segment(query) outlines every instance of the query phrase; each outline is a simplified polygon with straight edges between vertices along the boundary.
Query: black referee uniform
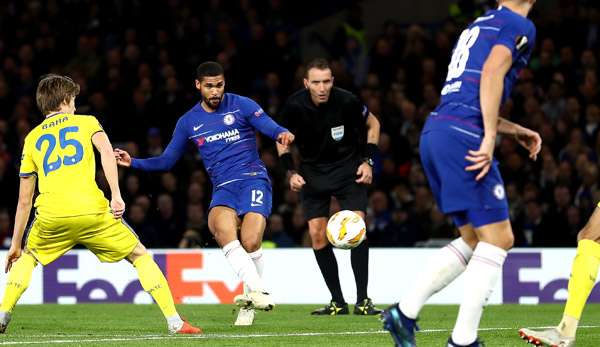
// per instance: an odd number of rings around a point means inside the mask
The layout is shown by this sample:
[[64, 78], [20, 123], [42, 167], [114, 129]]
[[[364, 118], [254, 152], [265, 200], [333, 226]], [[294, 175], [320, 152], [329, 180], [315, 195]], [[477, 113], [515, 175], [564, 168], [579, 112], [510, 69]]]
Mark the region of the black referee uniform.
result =
[[330, 197], [335, 195], [342, 209], [366, 212], [367, 202], [367, 189], [366, 185], [356, 183], [356, 170], [363, 161], [362, 154], [366, 139], [366, 129], [365, 122], [369, 112], [356, 96], [344, 89], [333, 87], [328, 102], [318, 106], [314, 105], [307, 90], [300, 90], [289, 97], [280, 114], [282, 123], [296, 136], [295, 141], [301, 155], [300, 174], [307, 182], [301, 193], [303, 206], [307, 220], [319, 217], [329, 217]]
[[[317, 105], [313, 102], [309, 91], [305, 89], [296, 92], [288, 98], [280, 113], [280, 123], [296, 135], [294, 144], [298, 147], [301, 159], [298, 174], [303, 177], [306, 183], [300, 192], [302, 203], [307, 220], [329, 216], [331, 196], [335, 196], [342, 210], [362, 211], [366, 213], [367, 203], [367, 185], [356, 183], [358, 167], [367, 160], [372, 167], [372, 159], [364, 156], [367, 133], [366, 121], [370, 113], [367, 108], [353, 93], [333, 86], [327, 102]], [[339, 280], [337, 262], [331, 246], [328, 242], [325, 248], [314, 250], [321, 271], [332, 296], [331, 302], [323, 308], [313, 311], [313, 314], [333, 315], [350, 313], [343, 297]], [[366, 241], [351, 251], [351, 258], [357, 289], [357, 302], [354, 313], [367, 315], [378, 314], [379, 310], [373, 307], [372, 301], [367, 297], [368, 273], [368, 246]]]

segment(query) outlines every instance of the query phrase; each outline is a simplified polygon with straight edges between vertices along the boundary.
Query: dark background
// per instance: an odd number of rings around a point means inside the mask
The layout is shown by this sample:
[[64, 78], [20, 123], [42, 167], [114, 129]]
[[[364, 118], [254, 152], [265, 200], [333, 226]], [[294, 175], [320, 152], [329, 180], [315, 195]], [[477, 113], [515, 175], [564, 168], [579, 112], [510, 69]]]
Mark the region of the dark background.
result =
[[[436, 105], [454, 42], [463, 27], [495, 2], [481, 1], [319, 1], [247, 0], [177, 1], [5, 0], [0, 3], [0, 238], [5, 247], [9, 244], [18, 192], [18, 165], [24, 136], [42, 119], [33, 97], [39, 76], [51, 72], [71, 75], [82, 87], [76, 103], [78, 113], [96, 115], [114, 143], [138, 157], [158, 156], [167, 144], [177, 119], [200, 99], [193, 85], [195, 66], [206, 60], [216, 60], [226, 68], [227, 90], [254, 98], [275, 120], [286, 97], [301, 87], [302, 63], [319, 55], [331, 60], [336, 85], [354, 91], [382, 122], [381, 152], [376, 161], [375, 180], [369, 192], [368, 233], [372, 246], [428, 246], [456, 236], [454, 227], [436, 208], [418, 159], [418, 137], [425, 118]], [[593, 1], [540, 1], [531, 16], [538, 28], [538, 39], [529, 67], [524, 71], [501, 115], [540, 132], [545, 143], [537, 162], [531, 162], [512, 138], [502, 137], [495, 153], [500, 162], [508, 196], [517, 246], [575, 246], [576, 234], [600, 200], [598, 165], [600, 107], [598, 59], [600, 54], [600, 13]], [[148, 247], [199, 247], [216, 246], [206, 227], [206, 212], [212, 189], [197, 154], [191, 149], [170, 173], [148, 173], [132, 170], [120, 170], [122, 191], [127, 204], [126, 217]], [[273, 179], [274, 206], [265, 237], [265, 247], [309, 246], [307, 228], [297, 194], [288, 191], [272, 141], [262, 138], [259, 151]], [[101, 172], [98, 177], [101, 187], [106, 188]]]

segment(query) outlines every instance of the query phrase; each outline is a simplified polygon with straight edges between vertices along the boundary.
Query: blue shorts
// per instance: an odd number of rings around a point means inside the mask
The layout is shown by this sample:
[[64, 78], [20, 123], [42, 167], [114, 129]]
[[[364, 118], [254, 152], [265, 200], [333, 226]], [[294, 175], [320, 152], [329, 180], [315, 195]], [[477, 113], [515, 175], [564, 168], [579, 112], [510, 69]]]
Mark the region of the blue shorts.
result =
[[498, 162], [494, 160], [489, 172], [479, 182], [474, 179], [479, 172], [466, 171], [465, 168], [471, 164], [465, 157], [469, 150], [479, 150], [482, 134], [449, 122], [445, 124], [424, 130], [420, 139], [420, 154], [423, 167], [433, 194], [441, 211], [452, 216], [456, 225], [460, 226], [471, 223], [475, 228], [508, 219], [508, 205], [503, 182], [498, 167]]
[[212, 198], [209, 208], [209, 210], [216, 206], [226, 206], [235, 210], [238, 216], [242, 216], [249, 212], [256, 212], [268, 218], [271, 212], [272, 204], [272, 189], [269, 181], [261, 178], [251, 179], [235, 181], [213, 189]]
[[459, 227], [469, 224], [477, 228], [486, 225], [491, 224], [509, 219], [509, 212], [508, 208], [499, 208], [497, 209], [472, 209], [454, 212], [449, 213], [455, 225]]

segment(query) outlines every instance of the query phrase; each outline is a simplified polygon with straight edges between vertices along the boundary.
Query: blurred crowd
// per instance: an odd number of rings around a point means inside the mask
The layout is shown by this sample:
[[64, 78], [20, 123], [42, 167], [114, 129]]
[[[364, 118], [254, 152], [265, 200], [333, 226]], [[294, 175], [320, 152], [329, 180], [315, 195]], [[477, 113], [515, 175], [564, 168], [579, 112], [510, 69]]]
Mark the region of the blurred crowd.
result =
[[[0, 246], [10, 238], [18, 192], [18, 165], [24, 136], [42, 119], [33, 98], [39, 76], [51, 72], [69, 74], [82, 88], [76, 103], [78, 113], [98, 116], [115, 147], [125, 148], [136, 157], [156, 156], [166, 147], [177, 119], [200, 99], [193, 85], [195, 66], [206, 60], [217, 60], [226, 69], [227, 91], [254, 98], [275, 120], [286, 97], [302, 86], [303, 58], [298, 38], [305, 25], [319, 19], [310, 5], [317, 1], [285, 2], [281, 0], [179, 1], [7, 0], [0, 3]], [[502, 108], [501, 115], [539, 132], [545, 143], [537, 161], [532, 162], [512, 138], [501, 136], [495, 153], [505, 181], [517, 246], [573, 246], [576, 235], [600, 200], [598, 165], [600, 110], [599, 68], [600, 50], [600, 9], [591, 1], [564, 0], [553, 10], [532, 13], [539, 37], [529, 67], [524, 69], [508, 103]], [[382, 123], [380, 150], [375, 166], [375, 181], [369, 192], [368, 235], [372, 246], [423, 246], [456, 236], [454, 226], [439, 211], [429, 189], [418, 156], [419, 133], [428, 114], [436, 107], [454, 42], [466, 24], [486, 8], [482, 1], [460, 1], [450, 8], [447, 20], [425, 25], [387, 21], [376, 36], [366, 31], [360, 8], [368, 3], [336, 1], [322, 9], [321, 17], [343, 10], [343, 18], [331, 39], [314, 32], [310, 43], [322, 46], [331, 62], [336, 85], [356, 92]], [[157, 173], [120, 169], [121, 186], [127, 205], [126, 219], [147, 247], [212, 247], [216, 245], [207, 228], [207, 210], [212, 188], [198, 156], [191, 148], [171, 172]], [[307, 228], [298, 194], [289, 191], [271, 139], [260, 138], [259, 150], [273, 180], [274, 207], [265, 233], [266, 247], [293, 247], [310, 245]], [[97, 181], [106, 188], [101, 171]], [[332, 212], [339, 208], [333, 200]]]

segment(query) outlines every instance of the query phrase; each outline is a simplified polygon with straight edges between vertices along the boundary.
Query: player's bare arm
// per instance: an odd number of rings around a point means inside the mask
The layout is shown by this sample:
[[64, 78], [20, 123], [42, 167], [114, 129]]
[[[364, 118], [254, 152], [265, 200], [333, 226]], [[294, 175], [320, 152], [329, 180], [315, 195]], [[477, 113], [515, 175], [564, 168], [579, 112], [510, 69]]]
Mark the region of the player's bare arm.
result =
[[31, 175], [29, 176], [21, 177], [20, 180], [19, 196], [15, 218], [13, 234], [11, 245], [6, 258], [5, 273], [9, 272], [14, 262], [21, 256], [22, 248], [22, 241], [27, 222], [29, 218], [31, 209], [33, 204], [33, 196], [35, 191], [36, 181], [36, 175]]
[[[283, 145], [276, 141], [276, 146], [279, 157], [284, 161], [284, 165], [288, 172], [289, 177], [288, 181], [291, 190], [295, 192], [299, 192], [306, 183], [304, 179], [301, 175], [297, 173], [293, 166], [293, 160], [291, 154], [289, 145]], [[286, 159], [288, 163], [286, 165]]]
[[512, 63], [512, 53], [508, 48], [502, 45], [495, 45], [492, 49], [483, 67], [482, 71], [480, 89], [480, 96], [481, 108], [484, 125], [484, 137], [478, 151], [470, 150], [465, 158], [474, 164], [466, 167], [466, 171], [480, 171], [475, 180], [481, 180], [488, 172], [492, 163], [495, 144], [498, 127], [499, 110], [504, 86], [504, 77], [511, 67]]
[[117, 162], [115, 158], [112, 146], [105, 132], [97, 132], [92, 137], [92, 142], [100, 154], [103, 170], [111, 191], [111, 200], [110, 204], [113, 215], [116, 218], [121, 218], [125, 209], [125, 204], [121, 196], [120, 189], [118, 183], [118, 177]]
[[[377, 118], [370, 111], [366, 121], [367, 133], [367, 145], [371, 145], [378, 146], [380, 134], [380, 123]], [[373, 177], [372, 162], [372, 158], [367, 158], [358, 168], [356, 174], [358, 178], [356, 180], [357, 183], [366, 184], [371, 184]]]
[[529, 154], [529, 158], [535, 161], [541, 149], [542, 140], [538, 132], [532, 130], [519, 125], [506, 119], [499, 117], [498, 128], [498, 132], [502, 134], [506, 134], [514, 136], [515, 140], [522, 146], [528, 150]]

